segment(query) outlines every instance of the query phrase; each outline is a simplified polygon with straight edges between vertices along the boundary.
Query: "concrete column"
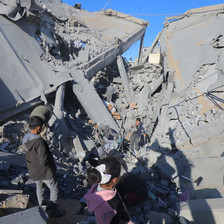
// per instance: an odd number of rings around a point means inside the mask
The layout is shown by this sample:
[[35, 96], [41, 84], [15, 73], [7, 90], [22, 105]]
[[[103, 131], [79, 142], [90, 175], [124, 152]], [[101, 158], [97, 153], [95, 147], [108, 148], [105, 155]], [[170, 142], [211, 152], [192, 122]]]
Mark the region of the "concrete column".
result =
[[54, 132], [60, 142], [61, 150], [68, 155], [71, 155], [72, 151], [72, 150], [74, 147], [73, 142], [73, 138], [75, 134], [74, 130], [73, 133], [68, 127], [65, 121], [64, 114], [64, 102], [65, 88], [65, 84], [62, 84], [58, 89], [56, 93], [55, 102], [54, 107], [53, 114], [49, 122], [49, 125], [54, 127]]
[[132, 92], [130, 87], [129, 82], [126, 71], [124, 66], [122, 57], [120, 55], [118, 56], [117, 57], [117, 63], [120, 75], [121, 75], [122, 82], [124, 87], [124, 90], [127, 96], [128, 101], [129, 103], [133, 101], [133, 99]]
[[80, 71], [74, 70], [74, 72], [72, 72], [72, 76], [74, 80], [73, 83], [73, 91], [74, 93], [77, 97], [79, 101], [91, 120], [96, 123], [100, 122], [106, 124], [116, 131], [120, 131], [118, 126], [111, 115], [108, 110], [103, 103], [101, 99], [97, 93], [94, 87], [89, 81], [89, 80], [85, 78], [84, 74]]
[[65, 84], [61, 84], [63, 85], [59, 86], [57, 91], [56, 92], [55, 102], [54, 107], [53, 114], [50, 120], [49, 121], [49, 125], [52, 126], [57, 119], [59, 120], [63, 119], [64, 102], [64, 98]]
[[143, 46], [145, 33], [141, 38], [139, 52], [138, 65], [142, 64], [143, 50]]

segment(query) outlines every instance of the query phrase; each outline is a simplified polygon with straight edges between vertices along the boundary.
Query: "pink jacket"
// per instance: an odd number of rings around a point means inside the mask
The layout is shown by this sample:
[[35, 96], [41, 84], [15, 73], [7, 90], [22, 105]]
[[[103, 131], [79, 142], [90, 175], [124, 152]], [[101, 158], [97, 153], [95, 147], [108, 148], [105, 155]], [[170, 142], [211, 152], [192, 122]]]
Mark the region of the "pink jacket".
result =
[[[90, 212], [94, 212], [96, 218], [97, 224], [110, 224], [114, 215], [116, 214], [116, 211], [111, 207], [107, 201], [112, 199], [116, 194], [116, 189], [114, 190], [108, 190], [96, 191], [98, 184], [94, 184], [84, 197], [86, 201], [88, 209]], [[128, 224], [132, 224], [131, 220]]]

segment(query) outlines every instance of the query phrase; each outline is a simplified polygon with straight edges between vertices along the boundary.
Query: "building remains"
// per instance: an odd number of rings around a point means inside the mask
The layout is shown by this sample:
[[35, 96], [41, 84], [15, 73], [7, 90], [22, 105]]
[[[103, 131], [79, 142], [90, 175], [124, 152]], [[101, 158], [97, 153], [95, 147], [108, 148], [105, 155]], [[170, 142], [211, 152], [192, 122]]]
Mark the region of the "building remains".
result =
[[[102, 158], [107, 155], [116, 155], [122, 162], [124, 175], [129, 174], [133, 175], [133, 179], [139, 177], [143, 183], [144, 199], [134, 206], [130, 206], [131, 216], [134, 223], [171, 223], [222, 224], [224, 204], [223, 174], [224, 134], [224, 43], [223, 30], [224, 4], [192, 9], [179, 16], [166, 18], [163, 29], [150, 47], [143, 47], [145, 31], [149, 22], [110, 9], [94, 13], [82, 9], [80, 5], [73, 7], [56, 0], [14, 0], [8, 1], [0, 0], [0, 61], [1, 65], [0, 96], [0, 223], [12, 223], [16, 220], [20, 223], [75, 223], [95, 223], [94, 217], [86, 213], [78, 216], [79, 200], [86, 192], [86, 171], [89, 166], [88, 159], [94, 157]], [[48, 219], [46, 212], [37, 207], [35, 195], [35, 183], [29, 178], [22, 148], [22, 138], [28, 130], [28, 124], [30, 113], [34, 107], [41, 104], [52, 104], [53, 114], [49, 122], [50, 127], [47, 134], [47, 139], [58, 168], [59, 195], [67, 215], [59, 219]], [[141, 118], [148, 138], [134, 154], [129, 149], [128, 141], [137, 117]], [[107, 141], [103, 143], [94, 138], [93, 124], [102, 122], [118, 132], [120, 141]], [[135, 63], [129, 62], [122, 57], [122, 53], [140, 39], [139, 57]], [[111, 102], [107, 102], [106, 89], [113, 82], [114, 93]]]

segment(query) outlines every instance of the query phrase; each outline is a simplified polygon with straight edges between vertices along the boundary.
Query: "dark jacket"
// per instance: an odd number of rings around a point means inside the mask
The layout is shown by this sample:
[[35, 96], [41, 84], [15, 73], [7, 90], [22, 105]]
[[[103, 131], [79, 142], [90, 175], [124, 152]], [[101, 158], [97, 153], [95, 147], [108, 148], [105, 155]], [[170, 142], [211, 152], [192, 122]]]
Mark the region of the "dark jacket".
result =
[[145, 130], [143, 126], [143, 125], [142, 121], [139, 125], [136, 125], [137, 132], [139, 139], [142, 135], [146, 134]]
[[52, 153], [50, 151], [46, 141], [38, 135], [30, 133], [28, 133], [24, 136], [23, 141], [23, 148], [25, 151], [27, 166], [30, 178], [35, 181], [42, 180], [47, 180], [53, 178], [56, 172], [56, 166], [53, 157]]

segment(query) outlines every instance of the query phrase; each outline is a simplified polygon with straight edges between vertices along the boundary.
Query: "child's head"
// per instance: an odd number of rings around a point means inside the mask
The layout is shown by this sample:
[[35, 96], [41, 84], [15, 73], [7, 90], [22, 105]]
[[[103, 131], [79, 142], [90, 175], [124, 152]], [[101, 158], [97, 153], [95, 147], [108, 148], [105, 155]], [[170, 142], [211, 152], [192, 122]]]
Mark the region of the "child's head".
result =
[[101, 180], [101, 175], [98, 170], [94, 169], [88, 169], [87, 172], [87, 183], [91, 186], [96, 183], [99, 183]]
[[[99, 165], [95, 168], [90, 170], [87, 172], [88, 177], [88, 181], [90, 184], [90, 179], [92, 184], [96, 183], [100, 183], [102, 187], [102, 185], [106, 187], [114, 186], [118, 183], [120, 175], [121, 169], [121, 165], [119, 160], [115, 157], [109, 156], [99, 161]], [[94, 182], [93, 180], [95, 179], [96, 181]]]
[[141, 119], [140, 118], [136, 118], [136, 125], [139, 125], [141, 123]]
[[29, 124], [29, 128], [32, 133], [39, 134], [41, 132], [42, 128], [42, 127], [44, 123], [43, 119], [39, 118], [41, 117], [36, 116], [32, 116], [31, 118], [30, 116]]

